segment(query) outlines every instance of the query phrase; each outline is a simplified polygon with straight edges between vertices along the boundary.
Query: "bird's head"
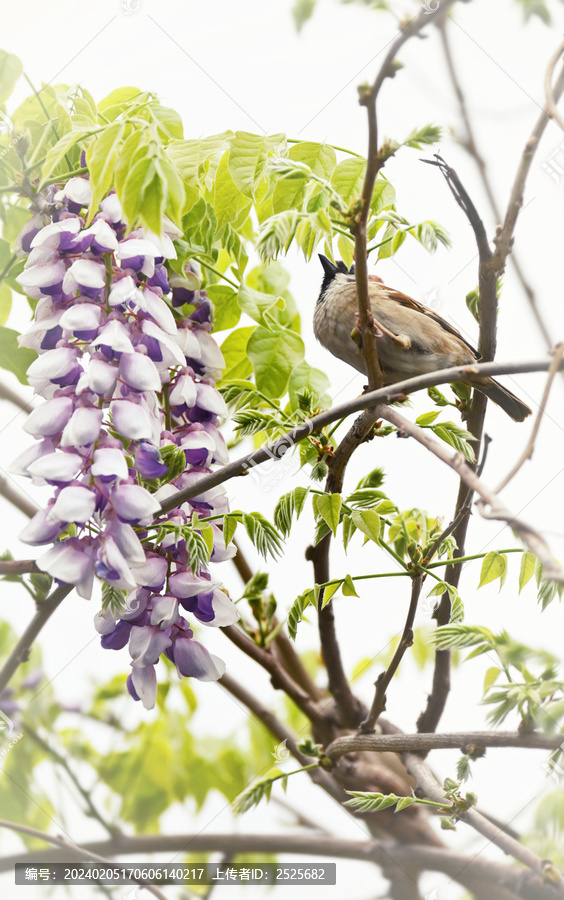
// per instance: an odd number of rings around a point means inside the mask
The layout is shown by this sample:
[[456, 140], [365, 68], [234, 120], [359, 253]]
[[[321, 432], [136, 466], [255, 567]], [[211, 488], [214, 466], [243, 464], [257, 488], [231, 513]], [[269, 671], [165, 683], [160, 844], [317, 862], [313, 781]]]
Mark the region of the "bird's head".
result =
[[354, 264], [349, 270], [344, 262], [340, 260], [335, 264], [330, 261], [326, 256], [319, 254], [319, 258], [321, 262], [324, 271], [324, 275], [318, 300], [318, 302], [322, 300], [326, 292], [337, 274], [351, 275], [354, 276]]

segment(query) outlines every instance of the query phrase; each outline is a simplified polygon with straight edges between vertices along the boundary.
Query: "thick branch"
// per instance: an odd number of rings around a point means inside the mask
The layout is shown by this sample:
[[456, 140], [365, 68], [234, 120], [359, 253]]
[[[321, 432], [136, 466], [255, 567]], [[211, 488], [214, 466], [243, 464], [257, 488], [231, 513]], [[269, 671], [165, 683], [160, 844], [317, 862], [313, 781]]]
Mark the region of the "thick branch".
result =
[[350, 735], [338, 738], [325, 748], [325, 756], [335, 759], [354, 751], [386, 751], [399, 753], [451, 749], [460, 749], [462, 753], [469, 753], [479, 755], [488, 747], [521, 748], [544, 750], [554, 750], [561, 746], [563, 739], [563, 734], [545, 735], [536, 733], [496, 732], [476, 732], [397, 734], [364, 734]]
[[0, 560], [0, 575], [15, 575], [32, 573], [36, 573], [40, 571], [37, 567], [35, 560]]
[[[289, 751], [303, 767], [315, 760], [303, 754], [297, 747], [298, 741], [297, 736], [263, 704], [257, 699], [256, 695], [247, 690], [235, 679], [228, 675], [224, 675], [218, 683], [234, 697], [250, 710], [253, 715], [282, 743], [284, 742]], [[329, 794], [341, 804], [345, 796], [343, 790], [335, 784], [329, 772], [318, 768], [310, 770], [308, 774], [312, 781], [320, 786]]]
[[321, 707], [314, 703], [309, 694], [300, 688], [280, 665], [275, 656], [268, 650], [262, 648], [244, 634], [242, 630], [236, 626], [230, 625], [221, 629], [232, 642], [247, 655], [261, 665], [271, 676], [271, 682], [274, 688], [283, 690], [295, 704], [311, 721], [315, 721], [319, 728], [327, 734], [327, 723]]
[[[196, 853], [227, 852], [239, 855], [258, 853], [317, 856], [338, 859], [355, 859], [389, 866], [391, 860], [407, 872], [424, 870], [441, 872], [469, 887], [479, 882], [490, 882], [492, 886], [503, 885], [524, 900], [563, 900], [564, 891], [545, 883], [533, 874], [512, 866], [487, 861], [476, 855], [467, 856], [435, 847], [427, 847], [421, 844], [403, 845], [374, 840], [352, 841], [320, 835], [254, 834], [215, 834], [205, 831], [197, 833], [120, 836], [112, 840], [84, 843], [81, 849], [70, 847], [63, 850], [33, 851], [0, 859], [0, 872], [11, 871], [15, 863], [43, 863], [65, 861], [74, 853], [79, 858], [85, 854], [99, 853], [109, 857], [136, 855], [140, 858], [146, 853]], [[0, 819], [0, 826], [23, 831], [24, 827]], [[35, 835], [59, 845], [61, 839], [39, 833]]]
[[362, 723], [359, 730], [363, 734], [369, 735], [373, 731], [380, 714], [386, 710], [387, 689], [400, 664], [403, 657], [408, 648], [413, 645], [413, 627], [422, 585], [423, 576], [419, 575], [413, 578], [410, 604], [402, 636], [387, 670], [381, 673], [375, 684], [376, 689], [374, 699], [368, 717]]

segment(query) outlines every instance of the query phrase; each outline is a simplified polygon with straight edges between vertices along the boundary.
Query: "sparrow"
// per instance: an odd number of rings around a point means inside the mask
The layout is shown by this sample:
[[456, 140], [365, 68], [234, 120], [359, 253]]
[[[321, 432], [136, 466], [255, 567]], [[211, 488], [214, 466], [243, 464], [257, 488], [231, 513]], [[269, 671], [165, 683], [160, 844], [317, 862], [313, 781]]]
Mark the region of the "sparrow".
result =
[[[418, 375], [454, 366], [462, 366], [475, 363], [481, 356], [454, 327], [426, 306], [400, 292], [385, 286], [381, 278], [370, 274], [368, 286], [376, 336], [378, 357], [384, 378], [384, 385], [390, 385]], [[354, 270], [354, 266], [349, 270], [341, 260], [335, 265], [327, 257], [319, 255], [324, 275], [314, 314], [314, 332], [320, 343], [334, 355], [362, 373], [367, 375], [358, 326], [358, 309]], [[520, 422], [532, 413], [531, 409], [515, 395], [491, 377], [475, 375], [468, 378], [469, 383], [498, 405], [514, 420]]]

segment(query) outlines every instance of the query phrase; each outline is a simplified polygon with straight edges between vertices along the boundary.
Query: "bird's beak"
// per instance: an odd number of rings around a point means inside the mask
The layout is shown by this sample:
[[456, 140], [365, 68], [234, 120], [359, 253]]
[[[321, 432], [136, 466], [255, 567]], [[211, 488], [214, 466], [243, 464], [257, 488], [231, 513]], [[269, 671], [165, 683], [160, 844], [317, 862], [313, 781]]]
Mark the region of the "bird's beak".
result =
[[330, 276], [333, 277], [338, 270], [337, 266], [330, 261], [325, 255], [319, 254], [319, 258], [325, 273]]

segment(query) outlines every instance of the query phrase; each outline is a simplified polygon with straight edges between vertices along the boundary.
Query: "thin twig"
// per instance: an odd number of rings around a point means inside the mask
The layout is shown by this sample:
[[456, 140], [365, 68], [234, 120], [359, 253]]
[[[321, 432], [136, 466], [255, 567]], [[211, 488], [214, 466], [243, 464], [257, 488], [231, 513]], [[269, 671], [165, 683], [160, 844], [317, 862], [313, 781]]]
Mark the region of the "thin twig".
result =
[[[402, 435], [412, 437], [429, 450], [436, 456], [456, 471], [470, 490], [479, 494], [481, 499], [478, 503], [481, 514], [486, 518], [504, 521], [511, 525], [512, 529], [518, 532], [522, 540], [534, 554], [538, 556], [545, 570], [545, 577], [564, 584], [564, 571], [554, 559], [544, 538], [529, 525], [516, 517], [502, 505], [496, 494], [487, 487], [468, 464], [460, 453], [449, 451], [446, 446], [432, 439], [426, 431], [403, 417], [394, 409], [386, 407], [381, 410], [382, 417], [396, 426]], [[486, 512], [485, 505], [489, 506], [490, 511]]]
[[486, 748], [522, 748], [542, 750], [554, 750], [561, 746], [563, 739], [563, 734], [546, 735], [537, 733], [497, 732], [478, 732], [395, 734], [359, 734], [340, 737], [326, 747], [324, 752], [327, 757], [336, 759], [351, 752], [366, 751], [402, 753], [449, 749], [459, 749], [464, 753], [480, 756], [484, 754]]
[[[90, 860], [105, 863], [109, 863], [108, 856], [102, 855], [61, 837], [52, 835], [34, 828], [6, 820], [0, 820], [0, 828], [5, 828], [15, 832], [28, 835], [39, 839], [56, 846], [67, 852], [79, 855], [81, 857], [88, 856]], [[137, 883], [142, 886], [160, 900], [167, 900], [166, 896], [159, 890], [155, 887], [139, 879]], [[108, 847], [110, 857], [112, 854], [113, 838]]]
[[0, 560], [0, 575], [15, 575], [31, 573], [35, 573], [40, 571], [37, 566], [35, 560]]
[[418, 575], [413, 578], [410, 604], [403, 632], [399, 644], [387, 669], [379, 675], [375, 683], [376, 690], [373, 702], [368, 716], [361, 724], [359, 730], [360, 734], [371, 734], [380, 715], [386, 710], [387, 689], [400, 664], [403, 657], [408, 648], [413, 645], [413, 626], [424, 575]]
[[546, 101], [546, 111], [548, 116], [558, 123], [560, 128], [564, 131], [564, 118], [557, 108], [557, 100], [556, 93], [552, 86], [554, 71], [557, 64], [564, 52], [564, 42], [562, 42], [554, 53], [549, 62], [546, 72], [544, 85]]
[[[494, 825], [488, 820], [475, 808], [471, 808], [465, 811], [460, 811], [458, 817], [484, 836], [492, 843], [528, 867], [542, 879], [547, 869], [548, 860], [543, 860], [528, 848]], [[427, 764], [420, 756], [409, 753], [404, 757], [407, 768], [416, 779], [419, 786], [427, 797], [436, 802], [445, 802], [444, 790]]]
[[24, 732], [59, 765], [62, 767], [85, 802], [88, 810], [87, 815], [99, 822], [110, 835], [120, 834], [120, 829], [110, 824], [104, 817], [92, 802], [91, 796], [91, 792], [82, 787], [76, 775], [68, 763], [66, 758], [56, 750], [33, 729], [28, 725], [22, 722], [22, 728]]
[[73, 590], [74, 586], [65, 584], [57, 586], [48, 597], [38, 605], [37, 612], [25, 630], [8, 659], [0, 671], [0, 694], [4, 690], [19, 666], [28, 659], [30, 650], [37, 636], [51, 616], [69, 593]]
[[564, 353], [564, 342], [556, 345], [553, 351], [554, 355], [538, 410], [531, 433], [524, 450], [519, 458], [508, 474], [503, 479], [495, 490], [496, 495], [509, 483], [526, 461], [531, 459], [534, 451], [535, 442], [537, 437], [554, 378], [559, 369]]

